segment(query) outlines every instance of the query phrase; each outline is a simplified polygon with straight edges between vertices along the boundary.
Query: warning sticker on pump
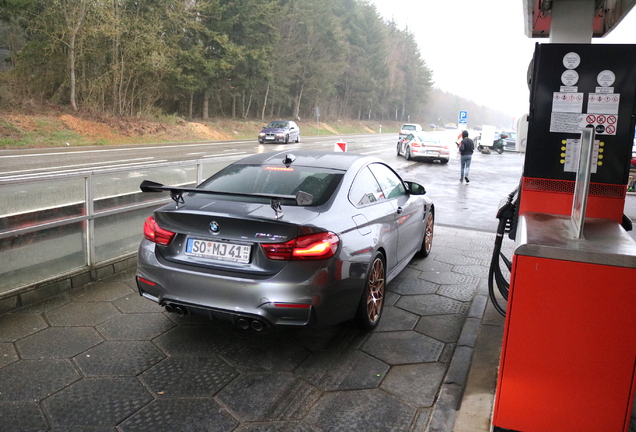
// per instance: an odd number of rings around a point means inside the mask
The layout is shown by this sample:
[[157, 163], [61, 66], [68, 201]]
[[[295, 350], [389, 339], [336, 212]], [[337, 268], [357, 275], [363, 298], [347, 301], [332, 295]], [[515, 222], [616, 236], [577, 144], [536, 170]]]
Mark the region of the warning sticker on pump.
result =
[[559, 92], [553, 92], [552, 108], [552, 112], [571, 113], [581, 113], [583, 105], [584, 95], [583, 93]]
[[618, 115], [590, 114], [574, 114], [553, 112], [551, 115], [550, 132], [559, 133], [573, 133], [580, 134], [583, 127], [594, 127], [597, 135], [616, 135]]
[[610, 93], [590, 93], [588, 97], [588, 112], [600, 114], [618, 114], [619, 105], [620, 99], [620, 94]]

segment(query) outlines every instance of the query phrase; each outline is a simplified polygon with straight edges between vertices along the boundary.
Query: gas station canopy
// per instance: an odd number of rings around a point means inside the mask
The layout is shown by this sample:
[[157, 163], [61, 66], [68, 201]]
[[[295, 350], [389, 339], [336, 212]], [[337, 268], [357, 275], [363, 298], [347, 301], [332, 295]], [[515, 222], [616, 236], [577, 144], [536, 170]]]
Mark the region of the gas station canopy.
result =
[[[523, 0], [524, 26], [526, 36], [532, 38], [546, 38], [551, 36], [550, 33], [552, 25], [552, 16], [555, 5], [569, 7], [586, 3], [586, 0]], [[587, 0], [591, 8], [594, 8], [594, 12], [592, 37], [603, 37], [610, 33], [636, 4], [636, 0]]]

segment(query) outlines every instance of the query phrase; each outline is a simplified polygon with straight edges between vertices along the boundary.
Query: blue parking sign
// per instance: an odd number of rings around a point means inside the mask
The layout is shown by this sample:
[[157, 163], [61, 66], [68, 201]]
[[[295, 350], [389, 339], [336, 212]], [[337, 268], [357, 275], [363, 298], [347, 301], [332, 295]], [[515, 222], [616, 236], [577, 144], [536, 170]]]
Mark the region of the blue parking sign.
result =
[[466, 124], [467, 122], [467, 111], [459, 111], [458, 123], [462, 124]]

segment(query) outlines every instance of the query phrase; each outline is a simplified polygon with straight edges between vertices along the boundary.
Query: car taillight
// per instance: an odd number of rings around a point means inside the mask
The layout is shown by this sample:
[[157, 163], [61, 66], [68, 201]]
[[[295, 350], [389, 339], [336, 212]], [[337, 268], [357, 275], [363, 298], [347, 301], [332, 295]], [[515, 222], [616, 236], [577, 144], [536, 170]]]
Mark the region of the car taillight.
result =
[[292, 253], [294, 246], [296, 240], [292, 240], [286, 243], [266, 244], [261, 244], [262, 249], [265, 254], [269, 259], [278, 260], [290, 260], [292, 256]]
[[175, 235], [175, 233], [164, 229], [158, 226], [154, 218], [151, 216], [146, 219], [144, 226], [144, 237], [148, 240], [152, 242], [156, 243], [160, 245], [167, 245], [171, 242]]
[[418, 142], [414, 141], [410, 143], [411, 147], [421, 147], [421, 144]]
[[294, 260], [325, 259], [333, 256], [337, 250], [339, 239], [334, 233], [327, 232], [298, 237], [286, 243], [276, 243], [262, 244], [261, 246], [266, 256], [271, 259], [276, 260]]

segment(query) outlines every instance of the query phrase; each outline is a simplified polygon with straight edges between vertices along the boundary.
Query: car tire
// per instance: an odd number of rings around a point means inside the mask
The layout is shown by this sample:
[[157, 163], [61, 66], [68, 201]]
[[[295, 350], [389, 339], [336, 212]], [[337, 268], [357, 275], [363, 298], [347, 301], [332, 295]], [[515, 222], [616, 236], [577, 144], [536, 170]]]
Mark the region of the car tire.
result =
[[296, 141], [294, 142], [299, 143], [300, 141], [300, 132], [297, 136]]
[[286, 145], [289, 141], [289, 135], [286, 135], [284, 141], [284, 142]]
[[449, 159], [440, 159], [440, 163], [443, 164], [447, 164], [449, 163]]
[[396, 147], [396, 150], [397, 156], [400, 156], [400, 143], [398, 143]]
[[377, 327], [382, 315], [386, 288], [386, 271], [384, 257], [379, 251], [371, 262], [362, 296], [358, 308], [357, 320], [360, 327], [365, 330], [370, 331]]
[[428, 214], [426, 220], [424, 234], [421, 247], [418, 253], [419, 256], [423, 258], [427, 257], [430, 254], [432, 247], [434, 231], [434, 214], [431, 208]]
[[408, 146], [405, 150], [405, 157], [407, 161], [411, 161], [412, 160], [410, 146]]
[[262, 144], [265, 142], [263, 140], [259, 140], [259, 143]]
[[498, 154], [503, 154], [504, 150], [503, 148], [499, 148], [496, 150]]

